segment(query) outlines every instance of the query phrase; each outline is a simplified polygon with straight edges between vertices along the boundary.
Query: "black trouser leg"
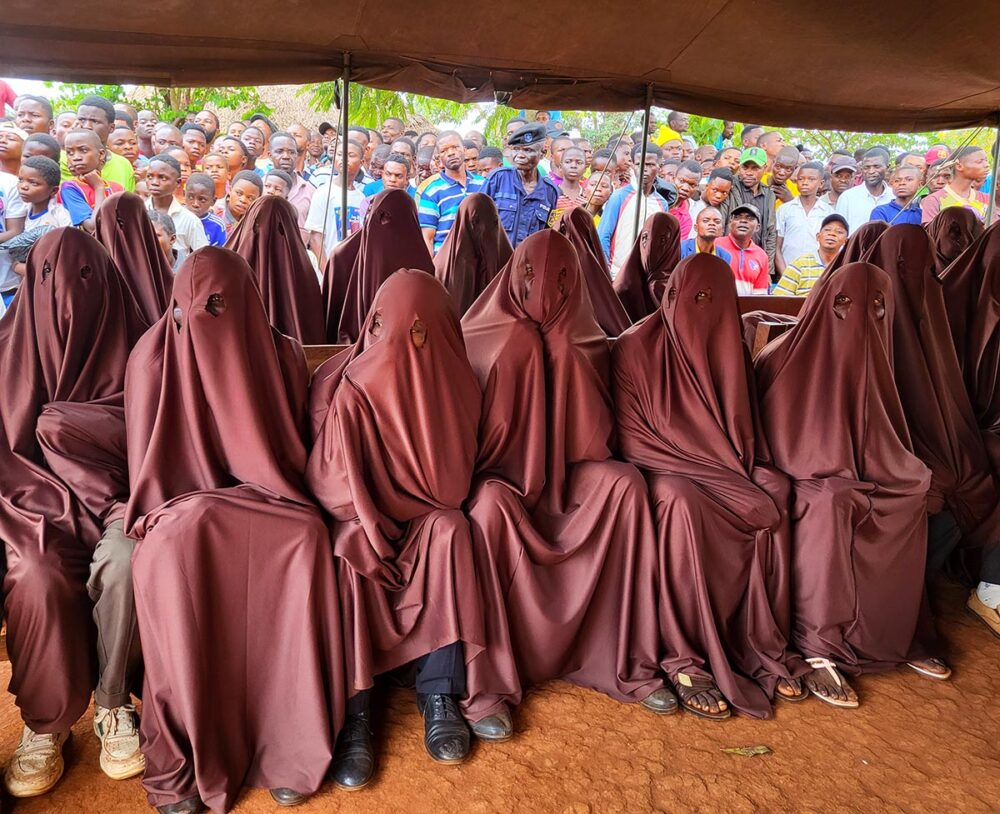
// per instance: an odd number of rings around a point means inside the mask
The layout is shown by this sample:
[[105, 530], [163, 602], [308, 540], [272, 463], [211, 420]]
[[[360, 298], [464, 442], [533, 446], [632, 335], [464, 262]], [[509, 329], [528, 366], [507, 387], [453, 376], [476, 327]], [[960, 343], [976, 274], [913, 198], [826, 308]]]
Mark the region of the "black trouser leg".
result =
[[952, 514], [945, 510], [928, 517], [928, 552], [926, 568], [926, 575], [928, 579], [941, 571], [945, 562], [958, 545], [961, 538], [961, 532]]
[[466, 680], [463, 643], [459, 641], [438, 649], [416, 660], [416, 674], [415, 687], [418, 695], [443, 694], [461, 697], [466, 693]]
[[996, 584], [1000, 584], [1000, 543], [995, 542], [983, 547], [982, 560], [980, 570], [980, 581]]
[[370, 689], [365, 689], [350, 697], [347, 701], [345, 711], [348, 716], [362, 714], [370, 711], [372, 690]]

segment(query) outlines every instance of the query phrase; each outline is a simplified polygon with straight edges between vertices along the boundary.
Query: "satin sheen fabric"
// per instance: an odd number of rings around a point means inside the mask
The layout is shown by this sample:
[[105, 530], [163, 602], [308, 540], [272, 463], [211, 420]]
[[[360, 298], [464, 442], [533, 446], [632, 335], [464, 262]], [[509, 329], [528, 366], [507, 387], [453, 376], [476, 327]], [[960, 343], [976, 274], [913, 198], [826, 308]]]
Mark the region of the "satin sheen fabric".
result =
[[133, 583], [145, 663], [141, 739], [147, 763], [143, 784], [154, 807], [198, 796], [215, 812], [231, 809], [242, 786], [287, 787], [308, 794], [317, 790], [326, 776], [344, 709], [343, 655], [336, 579], [327, 528], [304, 485], [307, 373], [300, 345], [271, 327], [249, 265], [230, 250], [208, 247], [189, 255], [177, 275], [172, 299], [176, 306], [145, 334], [129, 359], [125, 397], [131, 491], [125, 530], [139, 540], [133, 559]]
[[[468, 510], [486, 606], [487, 658], [470, 664], [470, 679], [478, 691], [470, 697], [470, 708], [480, 713], [520, 702], [524, 687], [558, 676], [625, 701], [639, 701], [660, 687], [655, 584], [655, 534], [644, 480], [632, 465], [611, 459], [613, 438], [608, 341], [595, 320], [574, 247], [559, 233], [548, 229], [527, 238], [462, 321], [469, 357], [484, 395], [476, 475]], [[510, 650], [515, 655], [513, 665], [502, 657]]]
[[324, 344], [325, 330], [320, 287], [298, 229], [296, 210], [288, 201], [277, 196], [265, 195], [255, 201], [227, 240], [226, 246], [244, 258], [252, 269], [269, 321], [278, 331], [304, 344]]
[[793, 644], [807, 657], [830, 657], [842, 671], [854, 673], [886, 669], [930, 655], [918, 636], [924, 609], [924, 577], [927, 549], [927, 494], [932, 474], [915, 455], [895, 384], [892, 334], [894, 295], [891, 280], [880, 268], [864, 263], [851, 263], [825, 275], [807, 299], [797, 325], [764, 348], [755, 361], [762, 422], [775, 464], [793, 479]]
[[460, 316], [464, 314], [510, 258], [513, 250], [505, 230], [501, 227], [496, 207], [491, 198], [481, 193], [472, 193], [464, 198], [457, 211], [455, 220], [441, 248], [434, 257], [435, 274], [451, 295]]
[[672, 274], [660, 309], [618, 338], [613, 351], [615, 410], [621, 454], [645, 473], [650, 488], [659, 539], [659, 616], [666, 674], [676, 680], [677, 673], [713, 678], [727, 699], [741, 712], [767, 718], [778, 678], [796, 678], [808, 670], [801, 656], [791, 651], [791, 530], [788, 516], [790, 489], [788, 478], [773, 467], [757, 416], [749, 355], [743, 347], [736, 290], [729, 264], [711, 255], [697, 254], [682, 261]]
[[637, 240], [614, 281], [613, 287], [632, 322], [636, 322], [657, 310], [666, 287], [666, 281], [680, 260], [680, 227], [676, 217], [662, 212], [658, 212], [649, 216], [643, 225]]
[[377, 292], [358, 342], [320, 367], [313, 376], [311, 410], [315, 443], [306, 469], [309, 488], [329, 514], [344, 616], [348, 684], [352, 695], [373, 686], [375, 677], [455, 642], [462, 642], [466, 663], [476, 660], [485, 648], [480, 591], [477, 582], [468, 522], [462, 512], [474, 465], [482, 397], [466, 356], [459, 320], [450, 297], [439, 281], [422, 270], [399, 270]]

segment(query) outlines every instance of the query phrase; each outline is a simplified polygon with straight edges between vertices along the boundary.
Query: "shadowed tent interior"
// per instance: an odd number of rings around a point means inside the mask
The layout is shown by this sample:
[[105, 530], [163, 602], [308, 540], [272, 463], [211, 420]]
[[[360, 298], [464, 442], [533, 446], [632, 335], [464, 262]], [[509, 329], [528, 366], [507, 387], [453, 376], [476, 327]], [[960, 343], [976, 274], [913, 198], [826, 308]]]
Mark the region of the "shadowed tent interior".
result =
[[[0, 74], [62, 81], [121, 82], [174, 86], [298, 83], [339, 78], [349, 54], [352, 81], [379, 88], [425, 94], [465, 102], [501, 101], [513, 107], [606, 110], [641, 110], [651, 90], [653, 104], [735, 120], [838, 129], [922, 131], [995, 123], [1000, 106], [1000, 64], [988, 43], [988, 33], [1000, 30], [1000, 3], [972, 0], [960, 6], [887, 0], [878, 4], [849, 0], [832, 5], [814, 0], [791, 4], [777, 0], [709, 0], [699, 3], [637, 1], [622, 7], [553, 0], [543, 5], [516, 0], [491, 6], [489, 14], [468, 14], [440, 0], [427, 0], [401, 25], [386, 25], [394, 8], [368, 0], [289, 3], [261, 0], [252, 9], [228, 0], [214, 4], [208, 17], [198, 0], [172, 0], [166, 15], [150, 13], [143, 4], [108, 0], [97, 16], [89, 5], [53, 0], [39, 16], [37, 2], [5, 0], [0, 38]], [[538, 19], [559, 20], [559, 36]]]

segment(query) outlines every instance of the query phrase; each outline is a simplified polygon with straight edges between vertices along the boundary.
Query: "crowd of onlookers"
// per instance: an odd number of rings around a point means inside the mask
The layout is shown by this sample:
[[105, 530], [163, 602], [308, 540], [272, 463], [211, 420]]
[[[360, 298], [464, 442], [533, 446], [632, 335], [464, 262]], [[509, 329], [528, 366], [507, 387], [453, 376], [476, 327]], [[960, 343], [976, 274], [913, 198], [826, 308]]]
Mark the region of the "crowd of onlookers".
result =
[[780, 132], [749, 124], [739, 129], [730, 121], [712, 144], [700, 144], [688, 134], [688, 115], [674, 111], [661, 124], [651, 120], [644, 152], [641, 133], [620, 133], [601, 145], [571, 134], [545, 111], [507, 121], [503, 146], [490, 145], [480, 131], [414, 131], [398, 118], [386, 118], [379, 129], [349, 126], [345, 150], [334, 125], [277, 124], [264, 114], [226, 123], [206, 108], [179, 122], [161, 121], [155, 113], [90, 95], [72, 111], [56, 112], [47, 98], [22, 94], [0, 118], [0, 294], [8, 305], [20, 281], [27, 249], [45, 229], [71, 225], [93, 231], [94, 211], [112, 194], [125, 189], [142, 195], [162, 246], [176, 267], [189, 253], [205, 245], [222, 245], [256, 198], [264, 194], [284, 197], [296, 208], [301, 236], [319, 271], [338, 242], [360, 228], [373, 197], [386, 188], [405, 189], [414, 200], [427, 245], [433, 254], [443, 245], [463, 197], [481, 190], [496, 202], [500, 220], [513, 246], [538, 229], [556, 226], [569, 209], [582, 206], [594, 219], [613, 278], [636, 240], [635, 225], [657, 210], [669, 212], [679, 221], [682, 257], [699, 252], [715, 253], [731, 265], [740, 294], [805, 295], [854, 230], [870, 219], [899, 223], [926, 223], [944, 207], [963, 206], [986, 218], [991, 167], [985, 150], [970, 145], [951, 152], [943, 145], [893, 156], [879, 144], [860, 151], [836, 150], [819, 161], [807, 147], [786, 144]]

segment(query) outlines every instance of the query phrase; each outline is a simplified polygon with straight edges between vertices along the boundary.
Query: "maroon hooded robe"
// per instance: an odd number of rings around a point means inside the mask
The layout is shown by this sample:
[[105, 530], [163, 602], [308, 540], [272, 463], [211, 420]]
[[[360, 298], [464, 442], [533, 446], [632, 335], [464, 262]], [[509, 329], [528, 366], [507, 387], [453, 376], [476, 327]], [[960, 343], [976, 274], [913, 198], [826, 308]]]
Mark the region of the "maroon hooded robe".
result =
[[591, 215], [582, 207], [573, 207], [560, 218], [559, 232], [568, 238], [577, 251], [582, 273], [598, 324], [609, 337], [616, 337], [631, 325], [631, 321], [612, 285], [609, 267]]
[[[487, 608], [488, 658], [471, 665], [472, 686], [484, 688], [469, 699], [473, 720], [520, 701], [524, 686], [560, 677], [626, 701], [640, 701], [660, 688], [655, 584], [655, 535], [645, 483], [634, 466], [610, 459], [613, 433], [608, 342], [595, 320], [573, 245], [555, 231], [545, 230], [528, 237], [462, 321], [470, 358], [484, 394], [475, 485], [468, 509]], [[503, 658], [510, 649], [516, 655], [514, 665]]]
[[928, 498], [928, 512], [933, 515], [947, 507], [965, 536], [974, 544], [992, 543], [1000, 538], [1000, 515], [997, 483], [964, 385], [949, 328], [942, 287], [934, 272], [934, 247], [926, 232], [919, 226], [907, 224], [889, 227], [869, 252], [866, 261], [883, 269], [892, 281], [895, 303], [892, 344], [897, 388], [916, 455], [931, 469], [932, 477]]
[[984, 232], [984, 224], [973, 210], [962, 206], [954, 206], [943, 209], [924, 227], [934, 246], [935, 261], [934, 266], [935, 275], [940, 278], [948, 266]]
[[649, 216], [643, 226], [636, 242], [614, 280], [613, 287], [632, 322], [636, 322], [657, 310], [663, 295], [668, 277], [680, 260], [680, 227], [676, 218], [666, 213], [658, 212]]
[[129, 359], [125, 393], [131, 493], [126, 516], [126, 532], [139, 540], [133, 559], [133, 582], [145, 664], [141, 736], [147, 765], [143, 783], [151, 804], [159, 806], [198, 796], [217, 813], [231, 809], [242, 786], [287, 787], [308, 795], [320, 787], [329, 766], [344, 704], [343, 658], [335, 573], [327, 528], [304, 486], [307, 373], [300, 345], [271, 328], [248, 264], [231, 250], [208, 247], [189, 255], [177, 274], [173, 294], [174, 308], [146, 333]]
[[772, 467], [756, 414], [749, 356], [743, 347], [735, 285], [729, 265], [713, 255], [697, 254], [682, 261], [671, 276], [660, 310], [626, 332], [616, 342], [613, 354], [618, 441], [624, 457], [645, 471], [654, 505], [660, 548], [660, 624], [665, 649], [664, 670], [677, 684], [677, 673], [714, 680], [723, 694], [740, 712], [768, 718], [777, 678], [793, 679], [809, 671], [802, 658], [790, 650], [791, 534], [788, 513], [790, 490], [787, 478]]
[[793, 642], [806, 657], [828, 657], [847, 673], [886, 669], [931, 655], [916, 640], [922, 610], [927, 542], [927, 493], [932, 475], [914, 454], [894, 379], [892, 343], [893, 285], [884, 271], [865, 263], [851, 263], [834, 272], [827, 272], [807, 298], [797, 325], [762, 349], [755, 362], [762, 422], [775, 464], [793, 478]]
[[[468, 522], [461, 509], [468, 494], [475, 457], [481, 395], [466, 356], [458, 317], [443, 285], [422, 270], [402, 270], [390, 276], [377, 293], [358, 342], [320, 367], [313, 376], [311, 407], [315, 444], [306, 467], [309, 487], [333, 519], [332, 534], [343, 609], [349, 695], [372, 687], [375, 677], [453, 643], [462, 641], [466, 663], [477, 659], [484, 646], [480, 593], [476, 581]], [[426, 341], [418, 349], [411, 334], [421, 330]]]
[[1000, 470], [1000, 224], [994, 224], [983, 232], [941, 275], [949, 324], [966, 388], [971, 400], [977, 423], [983, 433], [995, 469]]
[[87, 708], [94, 685], [94, 634], [87, 584], [92, 554], [106, 524], [121, 517], [127, 484], [122, 396], [126, 361], [139, 325], [135, 306], [105, 249], [82, 231], [66, 228], [44, 234], [30, 252], [23, 282], [10, 310], [0, 323], [0, 421], [0, 537], [5, 545], [6, 573], [3, 581], [8, 647], [12, 672], [10, 687], [25, 723], [38, 733], [66, 732]]
[[129, 192], [121, 192], [109, 196], [97, 210], [95, 217], [96, 236], [107, 250], [121, 275], [127, 289], [133, 296], [144, 324], [148, 326], [156, 322], [167, 309], [173, 283], [172, 268], [158, 241], [144, 202], [139, 196]]
[[420, 269], [434, 275], [434, 265], [419, 225], [415, 204], [405, 190], [391, 189], [380, 193], [372, 200], [362, 229], [336, 246], [326, 265], [321, 294], [325, 303], [327, 340], [334, 344], [355, 343], [361, 336], [362, 326], [368, 314], [376, 292], [385, 280], [397, 270], [405, 268]]
[[464, 198], [457, 211], [454, 222], [443, 244], [434, 259], [435, 274], [452, 296], [459, 315], [463, 315], [501, 269], [509, 260], [513, 250], [506, 232], [500, 224], [496, 206], [490, 197], [481, 193], [472, 193]]
[[326, 339], [320, 287], [310, 259], [299, 233], [296, 210], [288, 201], [277, 196], [265, 195], [255, 201], [227, 240], [226, 246], [244, 258], [252, 269], [269, 319], [273, 327], [303, 344], [323, 344]]

